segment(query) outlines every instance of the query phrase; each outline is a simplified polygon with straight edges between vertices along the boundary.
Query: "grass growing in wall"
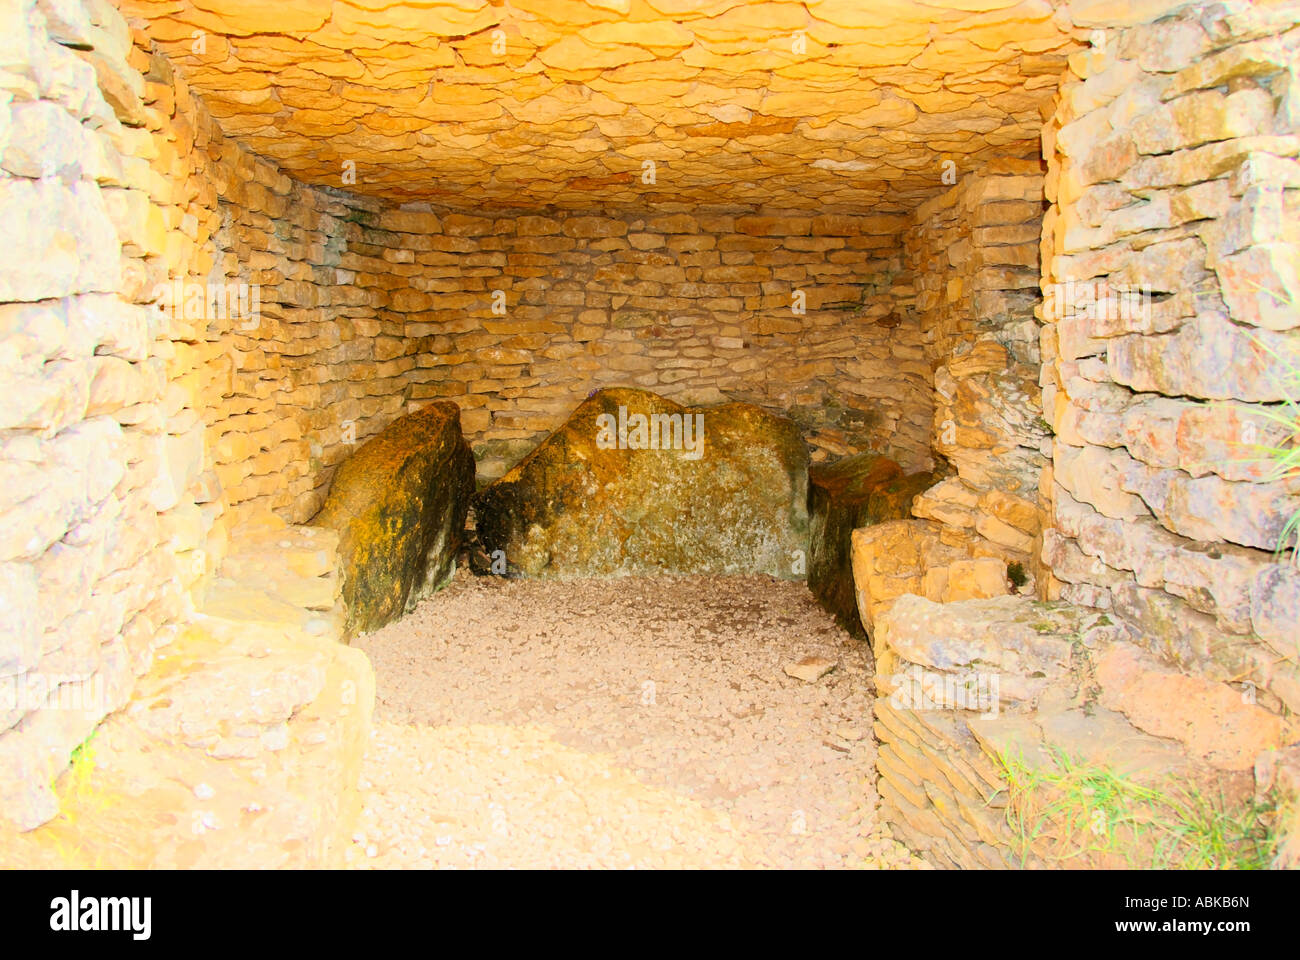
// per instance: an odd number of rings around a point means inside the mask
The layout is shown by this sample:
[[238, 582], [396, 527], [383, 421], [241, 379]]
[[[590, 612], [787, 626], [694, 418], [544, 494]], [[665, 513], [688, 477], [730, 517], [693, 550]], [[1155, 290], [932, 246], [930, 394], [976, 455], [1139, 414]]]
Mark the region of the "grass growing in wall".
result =
[[1007, 565], [1007, 577], [1011, 584], [1018, 589], [1027, 583], [1028, 579], [1022, 563], [1016, 561]]
[[1153, 868], [1158, 869], [1266, 869], [1273, 863], [1279, 845], [1274, 826], [1278, 814], [1272, 805], [1233, 804], [1206, 796], [1197, 790], [1168, 791], [1140, 783], [1105, 766], [1078, 761], [1054, 749], [1051, 768], [1028, 766], [1022, 758], [1000, 757], [1001, 773], [1007, 785], [1006, 818], [1023, 861], [1037, 857], [1053, 867]]
[[69, 767], [64, 780], [64, 797], [68, 799], [84, 800], [92, 795], [91, 778], [96, 767], [96, 761], [94, 741], [97, 734], [97, 730], [71, 752]]
[[[1283, 355], [1269, 346], [1258, 336], [1251, 336], [1252, 345], [1277, 361], [1281, 374], [1276, 380], [1284, 399], [1280, 404], [1261, 407], [1257, 415], [1283, 426], [1285, 436], [1279, 446], [1246, 442], [1240, 445], [1254, 454], [1250, 462], [1269, 464], [1262, 481], [1272, 483], [1300, 477], [1300, 350], [1290, 355]], [[1276, 551], [1278, 561], [1300, 566], [1300, 503], [1289, 517], [1281, 533]], [[1289, 297], [1278, 294], [1256, 283], [1256, 287], [1284, 306], [1300, 312], [1300, 307]]]
[[91, 782], [96, 768], [95, 731], [71, 752], [69, 769], [54, 784], [59, 802], [59, 816], [43, 829], [49, 831], [50, 843], [62, 863], [70, 869], [99, 868], [104, 866], [100, 858], [90, 856], [82, 839], [81, 813], [88, 811], [101, 811], [107, 807], [107, 798]]
[[[1300, 361], [1292, 361], [1279, 356], [1261, 343], [1262, 348], [1273, 354], [1282, 364], [1285, 372], [1282, 386], [1286, 399], [1279, 408], [1265, 408], [1260, 415], [1282, 425], [1287, 432], [1285, 441], [1279, 446], [1256, 445], [1257, 452], [1271, 465], [1264, 482], [1277, 482], [1300, 477]], [[1280, 535], [1276, 552], [1279, 561], [1300, 566], [1300, 505], [1288, 518]]]

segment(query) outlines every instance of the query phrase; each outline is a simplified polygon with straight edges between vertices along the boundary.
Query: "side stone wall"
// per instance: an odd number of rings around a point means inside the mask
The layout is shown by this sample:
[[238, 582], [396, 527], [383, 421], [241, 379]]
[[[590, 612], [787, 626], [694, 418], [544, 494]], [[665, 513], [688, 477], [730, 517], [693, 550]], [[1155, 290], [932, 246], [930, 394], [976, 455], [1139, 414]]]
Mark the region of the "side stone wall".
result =
[[[1274, 560], [1285, 518], [1300, 505], [1300, 479], [1271, 480], [1258, 447], [1286, 443], [1288, 430], [1263, 416], [1295, 391], [1300, 339], [1300, 9], [1233, 4], [1190, 6], [1156, 23], [1100, 32], [1093, 50], [1074, 55], [1056, 115], [1045, 131], [1050, 210], [1044, 222], [1043, 401], [1055, 435], [1052, 466], [1044, 482], [1054, 518], [1043, 548], [1053, 574], [1045, 594], [1112, 612], [1131, 627], [1134, 644], [1200, 682], [1228, 687], [1275, 714], [1300, 710], [1300, 570]], [[1142, 704], [1121, 699], [1118, 707], [1140, 712]]]
[[877, 614], [904, 593], [913, 593], [943, 602], [1003, 595], [1016, 588], [1030, 590], [1035, 576], [1035, 549], [1045, 516], [1039, 497], [1040, 478], [1052, 449], [1040, 408], [1038, 326], [1033, 312], [1040, 299], [1038, 246], [1043, 206], [1043, 179], [1034, 162], [1004, 163], [960, 176], [960, 182], [920, 207], [905, 235], [905, 263], [914, 288], [914, 308], [934, 389], [930, 439], [935, 458], [950, 475], [919, 494], [910, 506], [913, 519], [891, 521], [854, 531], [852, 555], [860, 618], [870, 634]]
[[[0, 10], [0, 208], [11, 254], [0, 265], [0, 362], [11, 387], [0, 400], [0, 766], [0, 810], [19, 827], [34, 827], [57, 812], [50, 784], [104, 716], [126, 705], [133, 688], [204, 601], [236, 524], [271, 507], [296, 516], [312, 513], [321, 464], [312, 461], [310, 433], [325, 419], [355, 412], [319, 387], [322, 371], [336, 368], [357, 394], [393, 390], [362, 365], [336, 364], [329, 352], [359, 306], [329, 262], [360, 203], [300, 187], [223, 136], [143, 32], [133, 32], [108, 0], [69, 3], [23, 0]], [[357, 410], [360, 436], [379, 430], [403, 402], [390, 397]], [[217, 306], [211, 296], [243, 289], [243, 302]]]
[[203, 458], [203, 422], [195, 397], [175, 385], [203, 352], [146, 305], [158, 280], [201, 269], [195, 241], [209, 226], [213, 189], [192, 179], [191, 153], [208, 128], [171, 120], [173, 107], [187, 108], [184, 87], [169, 88], [147, 75], [150, 66], [121, 17], [108, 3], [56, 4], [26, 1], [0, 6], [0, 215], [7, 253], [0, 263], [0, 358], [7, 386], [0, 401], [0, 773], [0, 811], [21, 828], [41, 823], [57, 811], [50, 783], [104, 715], [127, 702], [136, 677], [149, 670], [156, 647], [169, 643], [189, 608], [188, 588], [199, 577], [187, 559], [203, 541], [203, 516], [195, 495]]
[[1000, 171], [996, 166], [964, 177], [954, 188], [922, 206], [907, 237], [907, 259], [917, 290], [917, 305], [927, 356], [934, 368], [935, 410], [931, 438], [934, 450], [956, 474], [925, 492], [914, 504], [913, 514], [960, 530], [976, 555], [999, 556], [1031, 573], [1033, 548], [1043, 522], [1038, 505], [1039, 478], [1051, 449], [1040, 411], [1038, 327], [1033, 312], [1040, 298], [1038, 245], [1043, 207], [1043, 180], [1034, 163]]
[[[1295, 719], [1300, 628], [1300, 577], [1281, 539], [1285, 519], [1300, 506], [1300, 481], [1269, 476], [1259, 448], [1294, 443], [1294, 432], [1264, 414], [1285, 414], [1300, 356], [1300, 237], [1297, 233], [1300, 10], [1240, 3], [1165, 5], [1168, 16], [1122, 26], [1092, 23], [1092, 49], [1073, 56], [1057, 109], [1044, 131], [1047, 209], [1042, 229], [1041, 375], [1043, 427], [1050, 427], [1034, 506], [1044, 530], [1031, 545], [1038, 596], [988, 596], [973, 566], [954, 587], [978, 505], [960, 454], [946, 454], [959, 473], [918, 500], [913, 512], [929, 518], [855, 532], [855, 574], [864, 620], [871, 616], [879, 695], [876, 710], [883, 816], [939, 864], [1125, 866], [1180, 852], [1153, 847], [1092, 793], [1066, 798], [1091, 825], [1085, 837], [1066, 816], [1041, 817], [1046, 804], [1092, 769], [1174, 798], [1201, 795], [1240, 811], [1246, 803], [1293, 802], [1300, 757]], [[1271, 825], [1284, 838], [1274, 863], [1295, 866], [1295, 813]], [[992, 448], [990, 464], [1030, 467], [1011, 443]], [[968, 355], [992, 372], [1003, 358], [978, 342]], [[1033, 355], [1001, 342], [1011, 366]], [[936, 420], [944, 416], [945, 377], [939, 370]], [[967, 501], [935, 494], [959, 481]]]

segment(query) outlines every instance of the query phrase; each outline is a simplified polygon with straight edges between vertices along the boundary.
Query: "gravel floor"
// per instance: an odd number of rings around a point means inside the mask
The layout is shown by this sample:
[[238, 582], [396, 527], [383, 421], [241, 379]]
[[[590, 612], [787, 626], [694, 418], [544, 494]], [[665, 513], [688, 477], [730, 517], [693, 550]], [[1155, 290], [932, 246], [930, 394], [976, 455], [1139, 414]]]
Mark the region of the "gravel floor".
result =
[[[375, 729], [364, 773], [365, 809], [347, 859], [358, 867], [924, 867], [877, 823], [865, 653], [815, 604], [804, 585], [761, 578], [639, 578], [560, 582], [476, 578], [461, 571], [451, 585], [400, 621], [356, 642], [374, 660], [379, 690]], [[786, 675], [782, 666], [814, 654], [839, 664], [822, 679], [808, 683]]]

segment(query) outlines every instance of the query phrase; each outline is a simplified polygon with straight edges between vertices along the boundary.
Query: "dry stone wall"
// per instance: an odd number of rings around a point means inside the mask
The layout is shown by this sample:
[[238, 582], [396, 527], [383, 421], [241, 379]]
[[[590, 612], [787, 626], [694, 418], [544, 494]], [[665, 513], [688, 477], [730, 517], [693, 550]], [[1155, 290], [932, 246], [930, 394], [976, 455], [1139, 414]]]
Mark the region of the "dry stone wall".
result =
[[[1039, 301], [1039, 243], [1044, 182], [1036, 161], [1000, 163], [959, 177], [961, 182], [919, 207], [905, 237], [905, 265], [914, 293], [910, 311], [914, 314], [932, 384], [933, 413], [928, 434], [934, 454], [949, 476], [917, 495], [911, 506], [912, 520], [896, 520], [855, 531], [852, 554], [860, 617], [870, 633], [878, 613], [903, 594], [914, 593], [941, 602], [1003, 595], [1018, 586], [1029, 591], [1043, 518], [1039, 494], [1040, 479], [1051, 451], [1047, 427], [1040, 414], [1038, 325], [1033, 314]], [[1014, 563], [1025, 576], [1024, 584], [1011, 583], [1007, 572]]]
[[[1294, 443], [1294, 430], [1265, 415], [1286, 415], [1300, 356], [1300, 283], [1296, 271], [1300, 141], [1296, 106], [1300, 11], [1293, 5], [1187, 4], [1153, 22], [1097, 29], [1090, 51], [1076, 54], [1045, 136], [1047, 210], [1042, 229], [1041, 376], [1043, 423], [1035, 430], [1000, 432], [995, 443], [935, 444], [958, 473], [918, 499], [913, 510], [926, 521], [900, 521], [855, 533], [855, 574], [864, 621], [871, 617], [879, 694], [876, 712], [883, 814], [907, 840], [944, 866], [1047, 864], [1116, 866], [1197, 852], [1155, 849], [1109, 828], [1083, 846], [1064, 818], [1029, 822], [1045, 828], [1026, 846], [1022, 829], [1036, 802], [1013, 783], [1049, 783], [1067, 770], [1102, 769], [1140, 787], [1211, 794], [1233, 809], [1295, 783], [1300, 580], [1290, 554], [1278, 556], [1285, 519], [1300, 506], [1300, 482], [1270, 477], [1259, 448]], [[949, 399], [966, 363], [989, 384], [1021, 382], [1005, 394], [1026, 427], [1024, 372], [1037, 362], [1031, 337], [975, 334], [972, 349], [945, 347], [969, 329], [961, 310], [936, 310], [934, 267], [914, 269], [918, 310], [932, 309], [936, 374], [936, 422], [951, 416], [958, 427], [997, 423], [998, 390], [984, 389], [981, 416], [952, 416]], [[1000, 545], [1035, 555], [1039, 601], [982, 582], [969, 528], [993, 544], [981, 513], [988, 491], [1019, 508], [1026, 541]], [[1295, 863], [1293, 841], [1277, 854], [1277, 863]], [[1029, 330], [1023, 309], [1009, 330]], [[1051, 427], [1050, 442], [1024, 442]], [[1295, 834], [1294, 818], [1273, 828]], [[959, 247], [951, 266], [973, 251]]]
[[245, 324], [241, 317], [219, 318], [212, 331], [229, 359], [228, 372], [209, 402], [214, 469], [224, 500], [241, 514], [268, 508], [297, 523], [309, 519], [322, 505], [334, 467], [405, 409], [405, 375], [412, 366], [387, 354], [384, 334], [398, 331], [380, 321], [375, 304], [383, 295], [377, 277], [369, 288], [357, 283], [355, 272], [346, 267], [371, 251], [358, 220], [377, 214], [377, 206], [339, 192], [303, 187], [281, 174], [275, 166], [229, 143], [222, 150], [221, 228], [214, 238], [220, 257], [219, 285], [249, 284], [260, 300], [260, 314]]
[[0, 400], [0, 637], [0, 810], [17, 825], [30, 828], [56, 812], [50, 782], [106, 713], [126, 703], [136, 676], [150, 669], [155, 648], [168, 643], [188, 607], [187, 587], [197, 578], [188, 559], [203, 541], [203, 516], [191, 489], [202, 469], [203, 427], [196, 402], [172, 386], [198, 351], [146, 306], [155, 279], [192, 267], [192, 242], [204, 225], [203, 203], [213, 195], [187, 178], [190, 141], [202, 131], [170, 124], [157, 99], [163, 92], [140, 72], [130, 32], [112, 6], [20, 2], [0, 6], [0, 213], [8, 248], [0, 269], [0, 350], [6, 387]]
[[490, 218], [427, 208], [383, 211], [365, 238], [389, 244], [381, 260], [350, 252], [343, 260], [361, 282], [382, 281], [381, 272], [400, 278], [404, 286], [380, 296], [379, 319], [402, 334], [381, 339], [386, 362], [407, 367], [410, 400], [451, 399], [461, 405], [465, 431], [480, 460], [480, 477], [497, 477], [561, 423], [577, 402], [603, 386], [636, 386], [688, 404], [748, 401], [792, 417], [803, 427], [819, 458], [875, 449], [913, 469], [928, 467], [928, 379], [914, 322], [906, 322], [907, 282], [898, 243], [902, 217], [739, 213], [603, 216], [554, 212]]
[[260, 283], [261, 322], [249, 331], [230, 325], [230, 392], [219, 399], [224, 421], [213, 425], [218, 477], [231, 505], [256, 502], [301, 523], [319, 509], [336, 465], [402, 411], [437, 398], [457, 402], [483, 480], [498, 477], [562, 423], [578, 401], [604, 386], [638, 386], [685, 403], [752, 402], [797, 420], [820, 459], [869, 450], [885, 452], [911, 470], [929, 467], [930, 385], [899, 245], [904, 217], [741, 213], [603, 216], [557, 212], [485, 217], [425, 205], [391, 208], [361, 197], [293, 184], [266, 163], [238, 150], [229, 158], [236, 171], [221, 199], [225, 281]]
[[[15, 254], [0, 265], [0, 342], [9, 383], [0, 411], [4, 640], [0, 653], [0, 746], [5, 816], [22, 827], [35, 826], [56, 812], [50, 783], [104, 715], [126, 704], [135, 683], [203, 599], [223, 557], [231, 525], [271, 507], [299, 515], [311, 510], [312, 464], [305, 436], [321, 404], [319, 350], [339, 336], [323, 323], [288, 326], [305, 318], [337, 275], [325, 271], [336, 223], [346, 223], [354, 210], [323, 191], [306, 191], [223, 136], [145, 34], [132, 30], [107, 1], [61, 4], [25, 0], [0, 11], [0, 210]], [[382, 390], [364, 368], [334, 367]], [[214, 291], [232, 294], [233, 304], [214, 304]], [[380, 429], [361, 418], [358, 436]]]
[[0, 402], [0, 459], [4, 472], [0, 570], [5, 615], [0, 732], [7, 816], [29, 827], [55, 812], [49, 783], [106, 714], [126, 703], [135, 682], [211, 591], [235, 528], [270, 511], [302, 523], [319, 510], [336, 464], [413, 404], [441, 397], [457, 401], [486, 476], [501, 471], [559, 423], [575, 402], [600, 385], [633, 382], [685, 400], [747, 399], [796, 417], [811, 434], [819, 457], [879, 448], [908, 464], [927, 465], [927, 382], [917, 329], [895, 305], [910, 298], [895, 215], [821, 216], [736, 210], [701, 216], [532, 213], [488, 218], [432, 208], [399, 209], [337, 188], [303, 186], [227, 137], [144, 32], [130, 27], [108, 0], [23, 0], [0, 13], [0, 209], [15, 252], [0, 268], [0, 356], [11, 388]]
[[973, 714], [916, 710], [910, 698], [897, 697], [898, 707], [888, 697], [881, 697], [874, 702], [874, 732], [879, 742], [877, 761], [877, 789], [892, 829], [913, 849], [941, 867], [965, 869], [1004, 869], [1017, 864], [1013, 834], [1006, 820], [1006, 803], [1001, 772], [995, 760], [985, 755], [965, 721]]
[[607, 385], [638, 385], [690, 403], [752, 402], [791, 416], [804, 427], [818, 458], [878, 449], [914, 470], [928, 467], [929, 386], [899, 247], [900, 217], [731, 214], [602, 217], [589, 214], [526, 214], [489, 218], [433, 208], [395, 209], [343, 191], [304, 187], [213, 131], [197, 160], [218, 195], [207, 211], [214, 264], [202, 278], [206, 286], [254, 293], [258, 312], [251, 319], [232, 309], [206, 311], [190, 331], [197, 346], [183, 352], [202, 368], [200, 405], [205, 409], [211, 485], [221, 502], [245, 515], [268, 508], [297, 523], [319, 510], [336, 465], [404, 410], [434, 398], [456, 401], [485, 479], [497, 477], [561, 423], [576, 401]]
[[1040, 298], [1038, 242], [1043, 208], [1042, 177], [1035, 162], [982, 169], [918, 209], [915, 225], [907, 234], [908, 265], [917, 290], [916, 305], [928, 358], [933, 366], [935, 415], [931, 436], [934, 451], [950, 465], [956, 474], [927, 491], [914, 503], [913, 514], [961, 530], [976, 555], [1001, 556], [1009, 563], [1018, 563], [1029, 572], [1035, 539], [1041, 528], [1037, 486], [1050, 449], [1040, 410], [1038, 329], [1033, 311]]
[[[944, 9], [960, 41], [933, 36], [928, 7], [891, 48], [865, 42], [883, 16], [855, 3], [784, 4], [792, 58], [751, 50], [746, 5], [692, 13], [689, 39], [641, 4], [631, 29], [594, 14], [578, 40], [540, 8], [506, 49], [544, 67], [536, 77], [487, 61], [473, 40], [438, 47], [459, 77], [411, 103], [395, 101], [405, 68], [366, 47], [359, 116], [325, 117], [315, 96], [353, 66], [355, 36], [389, 23], [319, 24], [322, 58], [276, 75], [217, 68], [231, 44], [213, 32], [211, 54], [185, 54], [193, 27], [216, 29], [207, 7], [152, 5], [154, 38], [128, 25], [109, 0], [9, 0], [0, 14], [0, 324], [0, 811], [18, 827], [35, 828], [58, 811], [50, 783], [105, 716], [127, 705], [164, 646], [201, 672], [211, 650], [185, 627], [197, 609], [237, 636], [258, 616], [273, 638], [296, 630], [303, 654], [334, 665], [303, 687], [303, 704], [369, 685], [364, 665], [329, 645], [339, 586], [306, 532], [307, 572], [278, 583], [268, 606], [237, 572], [263, 569], [227, 544], [253, 525], [289, 542], [321, 506], [337, 465], [413, 404], [454, 400], [485, 479], [500, 475], [597, 388], [644, 387], [691, 405], [743, 400], [796, 419], [822, 459], [871, 450], [926, 471], [934, 453], [952, 475], [916, 499], [913, 517], [854, 534], [854, 578], [884, 679], [877, 719], [886, 814], [943, 863], [1011, 863], [1004, 825], [980, 810], [1005, 751], [1076, 747], [1108, 762], [1136, 743], [1147, 773], [1217, 777], [1238, 792], [1296, 780], [1294, 712], [1300, 708], [1300, 573], [1275, 556], [1300, 483], [1271, 477], [1247, 452], [1293, 439], [1275, 421], [1300, 358], [1300, 15], [1293, 4], [1076, 4], [1026, 15]], [[942, 660], [944, 671], [997, 677], [1009, 706], [1000, 718], [944, 707], [939, 719], [894, 692]], [[450, 201], [446, 191], [411, 192], [411, 163], [433, 149], [461, 157], [451, 182], [483, 185], [473, 211], [401, 199]], [[342, 154], [304, 160], [294, 141], [338, 135], [350, 145], [383, 139], [368, 195], [334, 175]], [[158, 38], [201, 76], [227, 134], [248, 136], [317, 185], [303, 185], [227, 136], [154, 44]], [[370, 130], [364, 120], [381, 103], [376, 119], [429, 126], [475, 106], [495, 128], [481, 135], [460, 115], [453, 144]], [[1047, 167], [992, 158], [1024, 155], [1074, 39], [1093, 27], [1091, 49], [1077, 53], [1041, 139]], [[357, 760], [366, 695], [341, 704], [352, 746], [327, 762], [345, 783]], [[241, 750], [310, 749], [317, 734], [276, 721]], [[262, 3], [219, 2], [271, 51], [280, 41]], [[514, 111], [538, 110], [563, 133], [534, 158]], [[956, 185], [905, 217], [906, 205], [933, 194], [935, 150], [964, 158]], [[662, 147], [688, 177], [640, 191], [636, 171]], [[720, 168], [760, 148], [764, 176], [713, 194]], [[856, 58], [916, 71], [865, 91]], [[1039, 600], [1008, 594], [1007, 563], [1021, 563]], [[811, 122], [806, 83], [829, 97], [825, 124]], [[904, 125], [900, 141], [863, 135]], [[593, 155], [625, 150], [615, 170]]]
[[[1300, 357], [1300, 160], [1300, 9], [1231, 4], [1191, 5], [1156, 23], [1099, 32], [1092, 50], [1074, 55], [1056, 115], [1045, 130], [1050, 210], [1044, 223], [1043, 400], [1055, 434], [1052, 467], [1044, 483], [1054, 518], [1043, 549], [1053, 573], [1047, 595], [1112, 611], [1131, 627], [1135, 645], [1204, 684], [1224, 685], [1277, 714], [1300, 710], [1300, 572], [1274, 560], [1286, 514], [1300, 506], [1300, 480], [1271, 480], [1255, 446], [1285, 442], [1288, 429], [1262, 416], [1293, 390]], [[1137, 694], [1118, 699], [1118, 708], [1139, 717], [1145, 707]]]
[[930, 386], [899, 243], [903, 217], [737, 213], [603, 216], [557, 212], [485, 217], [424, 205], [395, 208], [340, 190], [304, 187], [229, 141], [208, 149], [219, 201], [212, 283], [256, 290], [261, 314], [248, 324], [242, 316], [210, 317], [205, 332], [212, 358], [206, 399], [214, 475], [225, 503], [244, 511], [270, 508], [294, 523], [307, 521], [323, 503], [335, 466], [400, 413], [435, 398], [456, 401], [483, 480], [498, 477], [560, 425], [578, 401], [604, 386], [640, 386], [686, 403], [752, 402], [793, 418], [803, 427], [818, 459], [868, 450], [883, 451], [911, 470], [929, 467]]
[[877, 449], [915, 470], [929, 467], [929, 381], [899, 247], [902, 217], [745, 214], [613, 216], [562, 213], [483, 217], [425, 206], [396, 210], [350, 194], [295, 185], [266, 162], [228, 146], [219, 232], [223, 283], [259, 285], [261, 321], [244, 330], [236, 317], [222, 333], [231, 365], [211, 428], [216, 474], [227, 503], [272, 508], [295, 523], [309, 519], [323, 502], [335, 466], [402, 411], [437, 398], [457, 402], [483, 480], [498, 477], [560, 425], [579, 400], [605, 386], [640, 386], [685, 403], [752, 402], [797, 420], [820, 458]]

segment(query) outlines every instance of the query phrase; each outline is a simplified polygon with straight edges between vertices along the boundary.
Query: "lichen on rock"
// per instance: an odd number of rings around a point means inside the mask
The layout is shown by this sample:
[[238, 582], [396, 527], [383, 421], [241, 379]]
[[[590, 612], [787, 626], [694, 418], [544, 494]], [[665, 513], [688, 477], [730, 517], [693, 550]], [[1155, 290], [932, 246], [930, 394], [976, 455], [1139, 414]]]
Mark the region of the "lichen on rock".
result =
[[787, 579], [801, 578], [799, 559], [807, 551], [807, 447], [795, 423], [749, 404], [731, 403], [705, 408], [687, 408], [647, 391], [617, 388], [598, 391], [581, 404], [561, 427], [511, 471], [479, 494], [475, 502], [480, 561], [500, 551], [507, 563], [505, 572], [533, 577], [576, 577], [644, 573], [719, 574], [763, 573]]
[[399, 418], [370, 440], [338, 468], [325, 504], [312, 524], [339, 531], [339, 558], [347, 613], [345, 637], [376, 628], [408, 612], [416, 602], [441, 587], [453, 572], [474, 482], [474, 458], [461, 433], [458, 407], [452, 402], [434, 402]]

